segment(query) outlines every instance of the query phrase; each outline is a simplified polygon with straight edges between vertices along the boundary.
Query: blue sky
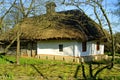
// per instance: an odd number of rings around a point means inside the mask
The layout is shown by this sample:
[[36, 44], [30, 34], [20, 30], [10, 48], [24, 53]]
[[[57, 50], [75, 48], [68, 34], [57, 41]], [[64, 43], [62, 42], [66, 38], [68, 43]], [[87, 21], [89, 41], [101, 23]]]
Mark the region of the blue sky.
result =
[[[108, 14], [108, 17], [112, 25], [112, 27], [115, 33], [116, 32], [120, 32], [120, 17], [116, 16], [112, 14]], [[115, 4], [117, 3], [117, 0], [106, 0], [106, 4], [107, 4], [105, 7], [105, 8], [108, 12], [112, 10], [115, 10], [116, 8]]]

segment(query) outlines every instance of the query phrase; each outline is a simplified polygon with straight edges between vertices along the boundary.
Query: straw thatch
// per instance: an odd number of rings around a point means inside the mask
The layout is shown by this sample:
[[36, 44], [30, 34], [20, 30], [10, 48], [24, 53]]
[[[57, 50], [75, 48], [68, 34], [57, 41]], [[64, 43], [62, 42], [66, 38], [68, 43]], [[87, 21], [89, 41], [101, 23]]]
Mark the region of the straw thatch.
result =
[[[20, 38], [23, 40], [40, 40], [57, 39], [67, 39], [78, 40], [85, 41], [92, 40], [96, 40], [104, 38], [105, 36], [100, 27], [100, 26], [86, 15], [80, 11], [78, 10], [70, 10], [68, 11], [59, 12], [52, 14], [46, 14], [39, 16], [28, 18], [24, 19], [20, 26], [19, 30], [21, 30], [21, 34]], [[9, 31], [3, 35], [1, 37], [2, 40], [11, 40], [15, 37], [18, 30], [17, 29], [19, 28], [15, 27], [13, 30]]]

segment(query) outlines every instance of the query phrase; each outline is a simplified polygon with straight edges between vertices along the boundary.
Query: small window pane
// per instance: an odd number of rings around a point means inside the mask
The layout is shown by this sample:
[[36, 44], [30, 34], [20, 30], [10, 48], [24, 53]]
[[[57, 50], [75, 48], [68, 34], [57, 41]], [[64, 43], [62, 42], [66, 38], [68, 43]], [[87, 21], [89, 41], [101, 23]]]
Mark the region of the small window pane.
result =
[[82, 50], [84, 53], [87, 49], [86, 42], [82, 42]]
[[59, 52], [63, 52], [63, 44], [59, 44]]
[[96, 47], [97, 51], [100, 50], [100, 42], [97, 42], [97, 46]]

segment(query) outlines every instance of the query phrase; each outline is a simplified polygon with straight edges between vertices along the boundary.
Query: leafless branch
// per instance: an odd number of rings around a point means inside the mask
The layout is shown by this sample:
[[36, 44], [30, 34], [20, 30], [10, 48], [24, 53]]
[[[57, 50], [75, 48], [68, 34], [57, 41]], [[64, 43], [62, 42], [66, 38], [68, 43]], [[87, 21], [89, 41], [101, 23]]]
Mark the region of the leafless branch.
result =
[[26, 15], [27, 17], [31, 11], [32, 7], [33, 3], [34, 5], [35, 0], [32, 0], [28, 9], [28, 11]]
[[[14, 5], [16, 1], [17, 0], [14, 0], [13, 4], [12, 4], [2, 17], [0, 19], [0, 25], [2, 24], [3, 20], [5, 17], [7, 15]], [[1, 29], [2, 26], [0, 26]]]

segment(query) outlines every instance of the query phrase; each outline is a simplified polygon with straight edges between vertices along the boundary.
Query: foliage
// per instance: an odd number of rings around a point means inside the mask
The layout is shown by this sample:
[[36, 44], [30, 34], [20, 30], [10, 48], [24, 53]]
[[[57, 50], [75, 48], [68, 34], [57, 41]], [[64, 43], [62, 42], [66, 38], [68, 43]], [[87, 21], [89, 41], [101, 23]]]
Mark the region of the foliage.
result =
[[[120, 46], [119, 48], [120, 44], [120, 32], [118, 32], [114, 34], [115, 41], [116, 49], [116, 53], [118, 53], [119, 55], [120, 51]], [[111, 50], [111, 43], [107, 42], [105, 44], [105, 52], [111, 52], [112, 48]], [[110, 54], [109, 53], [109, 55], [110, 55]]]
[[117, 32], [115, 35], [116, 47], [116, 52], [119, 53], [120, 53], [120, 32]]
[[115, 58], [115, 62], [116, 64], [120, 64], [120, 58]]
[[119, 43], [120, 43], [120, 32], [118, 32], [115, 34], [116, 42]]

